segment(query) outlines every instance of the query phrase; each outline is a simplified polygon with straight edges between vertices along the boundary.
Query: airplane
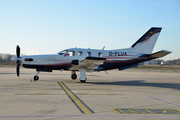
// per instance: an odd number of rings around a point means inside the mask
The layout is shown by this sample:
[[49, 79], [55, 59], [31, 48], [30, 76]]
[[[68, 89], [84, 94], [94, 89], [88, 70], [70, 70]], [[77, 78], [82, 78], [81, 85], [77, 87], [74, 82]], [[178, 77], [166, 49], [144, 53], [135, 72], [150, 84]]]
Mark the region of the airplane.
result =
[[86, 72], [104, 71], [108, 70], [117, 69], [122, 70], [134, 67], [137, 67], [140, 63], [154, 59], [163, 57], [172, 52], [166, 50], [162, 50], [154, 53], [152, 53], [154, 47], [162, 28], [160, 27], [152, 27], [129, 48], [123, 49], [106, 50], [102, 49], [90, 49], [74, 48], [66, 49], [61, 51], [56, 54], [44, 55], [34, 55], [20, 56], [20, 48], [18, 44], [16, 48], [16, 53], [17, 57], [11, 59], [14, 61], [16, 61], [17, 65], [16, 70], [17, 75], [19, 78], [20, 65], [21, 63], [24, 68], [36, 69], [37, 73], [34, 77], [34, 81], [37, 81], [39, 78], [38, 74], [41, 72], [51, 72], [54, 70], [59, 70], [63, 71], [64, 70], [71, 71], [71, 77], [74, 81], [77, 77], [76, 72], [79, 71], [80, 73], [80, 81], [82, 82], [86, 82], [87, 78], [86, 76]]

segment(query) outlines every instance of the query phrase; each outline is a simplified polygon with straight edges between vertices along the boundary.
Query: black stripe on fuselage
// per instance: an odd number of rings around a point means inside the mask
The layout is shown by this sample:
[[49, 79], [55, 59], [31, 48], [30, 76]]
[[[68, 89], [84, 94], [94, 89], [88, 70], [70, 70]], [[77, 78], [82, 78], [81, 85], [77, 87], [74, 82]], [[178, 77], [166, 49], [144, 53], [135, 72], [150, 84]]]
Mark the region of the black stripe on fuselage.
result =
[[67, 65], [67, 64], [63, 66], [60, 66], [56, 65], [58, 66], [52, 65], [53, 66], [49, 65], [37, 65], [27, 64], [23, 64], [23, 67], [27, 68], [40, 69], [53, 70], [59, 70], [63, 69], [64, 70], [68, 70], [68, 67], [66, 67], [70, 65]]

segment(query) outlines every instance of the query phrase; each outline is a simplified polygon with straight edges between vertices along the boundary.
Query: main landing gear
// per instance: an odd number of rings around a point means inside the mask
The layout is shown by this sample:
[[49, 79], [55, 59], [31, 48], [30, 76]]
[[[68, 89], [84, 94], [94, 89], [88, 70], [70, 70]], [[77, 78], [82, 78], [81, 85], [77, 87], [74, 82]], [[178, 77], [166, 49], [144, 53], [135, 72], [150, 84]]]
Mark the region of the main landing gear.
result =
[[[81, 76], [80, 75], [80, 80], [82, 83], [86, 82], [87, 78], [86, 77], [86, 69], [79, 69]], [[72, 71], [71, 76], [72, 79], [75, 80], [77, 79], [76, 71]], [[37, 71], [36, 75], [34, 77], [34, 81], [38, 81], [39, 80], [39, 76], [37, 75], [41, 72], [39, 71]]]
[[87, 79], [86, 76], [86, 69], [79, 69], [81, 76], [80, 77], [80, 81], [84, 83], [84, 81], [85, 83]]
[[[79, 69], [81, 76], [80, 77], [80, 81], [84, 83], [84, 81], [85, 83], [87, 79], [86, 76], [86, 70], [84, 69]], [[71, 76], [72, 79], [75, 80], [77, 79], [76, 71], [72, 71]]]

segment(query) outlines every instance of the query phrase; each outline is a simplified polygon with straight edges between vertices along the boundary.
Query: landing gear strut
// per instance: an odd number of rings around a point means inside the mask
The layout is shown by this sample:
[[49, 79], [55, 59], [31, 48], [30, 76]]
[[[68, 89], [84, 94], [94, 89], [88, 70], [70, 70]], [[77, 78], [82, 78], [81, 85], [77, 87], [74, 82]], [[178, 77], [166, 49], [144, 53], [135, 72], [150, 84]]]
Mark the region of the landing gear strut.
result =
[[86, 82], [87, 78], [86, 77], [86, 69], [79, 69], [81, 75], [80, 78], [81, 83], [82, 82]]

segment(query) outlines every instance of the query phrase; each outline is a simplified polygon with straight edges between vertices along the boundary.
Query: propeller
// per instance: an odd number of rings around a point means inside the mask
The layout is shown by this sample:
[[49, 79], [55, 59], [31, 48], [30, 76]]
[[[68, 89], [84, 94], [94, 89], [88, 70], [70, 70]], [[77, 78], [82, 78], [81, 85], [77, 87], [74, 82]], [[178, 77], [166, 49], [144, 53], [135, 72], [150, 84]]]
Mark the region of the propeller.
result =
[[16, 50], [17, 59], [16, 64], [17, 64], [16, 69], [17, 76], [19, 77], [19, 76], [20, 66], [19, 68], [20, 64], [20, 59], [19, 61], [20, 57], [20, 49], [19, 45], [17, 45]]

